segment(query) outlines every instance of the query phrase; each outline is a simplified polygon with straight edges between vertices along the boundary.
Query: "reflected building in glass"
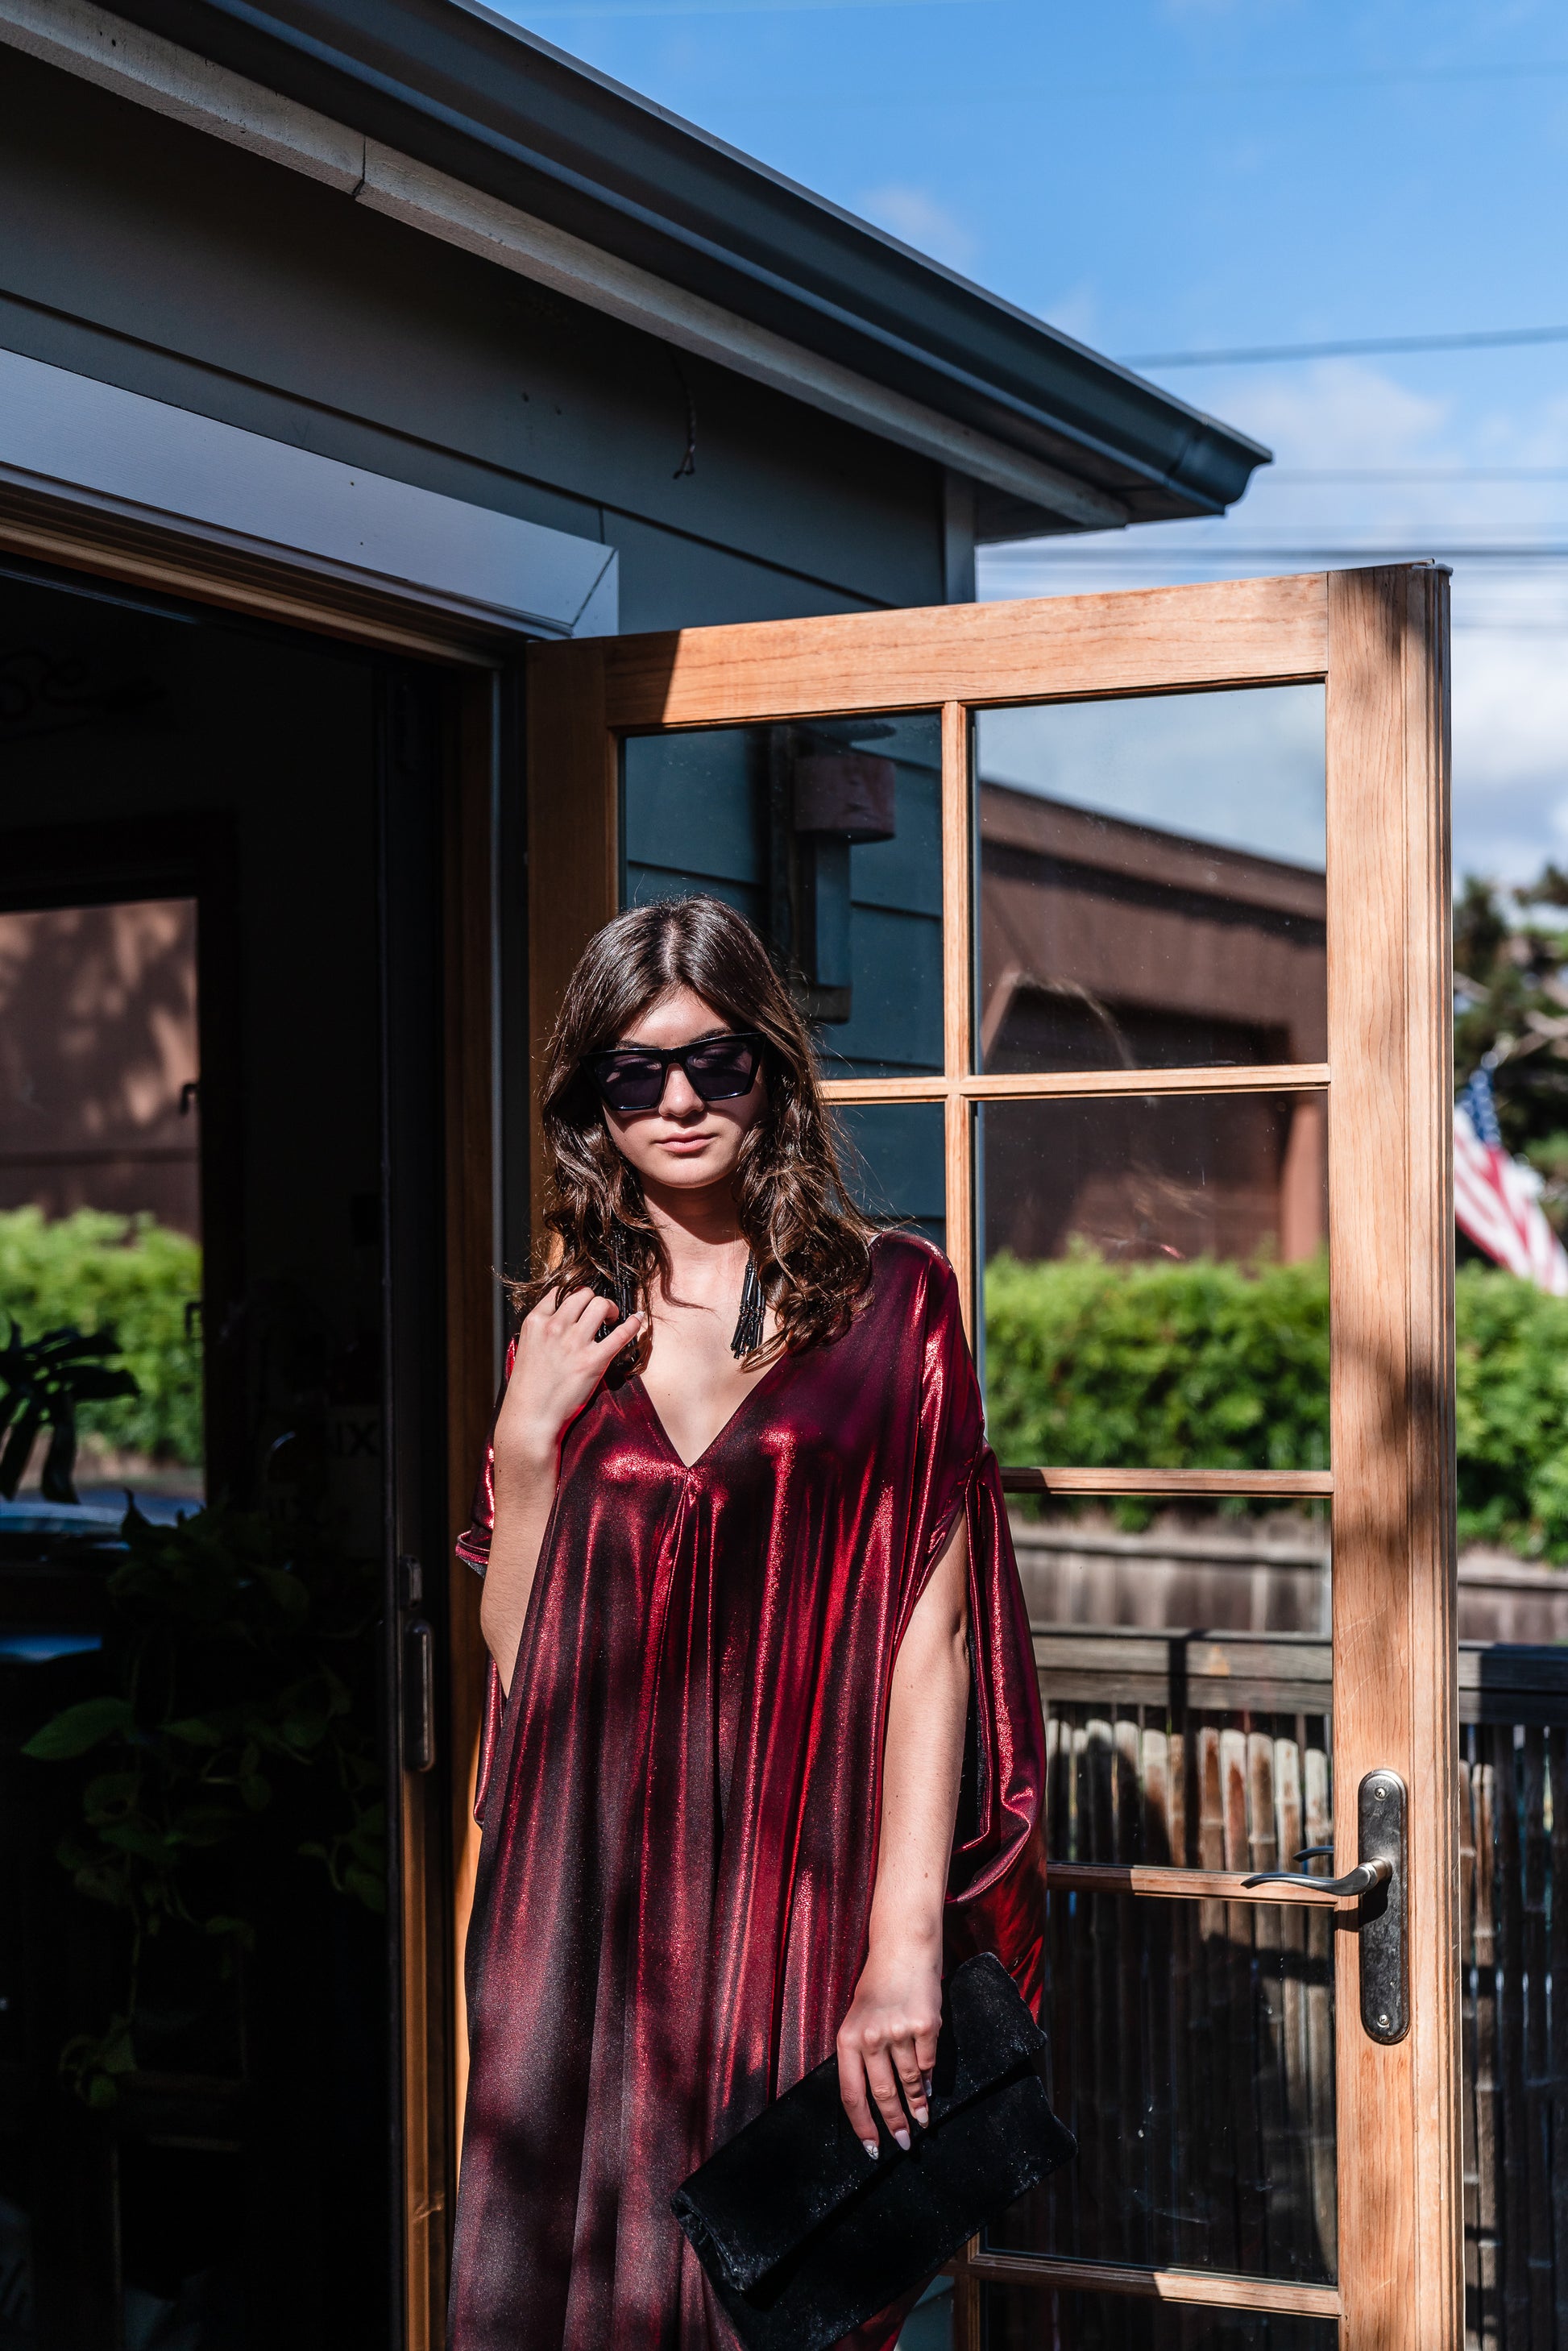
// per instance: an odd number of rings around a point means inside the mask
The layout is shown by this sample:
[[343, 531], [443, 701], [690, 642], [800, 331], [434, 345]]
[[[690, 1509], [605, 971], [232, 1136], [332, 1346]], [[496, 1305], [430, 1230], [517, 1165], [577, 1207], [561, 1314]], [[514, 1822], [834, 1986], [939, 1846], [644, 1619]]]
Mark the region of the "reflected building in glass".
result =
[[[1305, 686], [990, 710], [977, 719], [979, 900], [977, 1066], [988, 1074], [1321, 1064], [1326, 1056], [1326, 903], [1322, 689]], [[1326, 1242], [1326, 1129], [1321, 1093], [1095, 1099], [989, 1109], [983, 1117], [985, 1254], [1051, 1259], [1075, 1241], [1111, 1259], [1312, 1258]]]

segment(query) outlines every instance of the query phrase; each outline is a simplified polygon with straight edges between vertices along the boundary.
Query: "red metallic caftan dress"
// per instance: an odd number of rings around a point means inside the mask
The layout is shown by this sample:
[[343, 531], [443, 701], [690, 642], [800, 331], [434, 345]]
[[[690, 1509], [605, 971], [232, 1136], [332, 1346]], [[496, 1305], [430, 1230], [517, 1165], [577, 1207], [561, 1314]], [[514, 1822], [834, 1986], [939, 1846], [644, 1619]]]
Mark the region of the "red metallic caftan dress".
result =
[[[873, 1289], [849, 1331], [833, 1343], [776, 1360], [690, 1468], [674, 1450], [639, 1377], [597, 1394], [570, 1428], [507, 1700], [492, 1667], [477, 1807], [484, 1834], [465, 1961], [471, 2063], [455, 2239], [450, 2351], [731, 2351], [735, 2338], [668, 2207], [672, 2190], [718, 2145], [831, 2052], [863, 1962], [877, 1854], [883, 1730], [893, 1667], [904, 1627], [961, 1512], [968, 1533], [973, 1702], [947, 1910], [947, 1966], [980, 1948], [997, 1951], [1037, 2009], [1041, 1970], [1043, 1737], [1027, 1619], [951, 1269], [921, 1239], [885, 1234], [873, 1243]], [[462, 1558], [483, 1572], [493, 1510], [489, 1460]], [[892, 2343], [907, 2303], [850, 2338], [862, 2351]]]

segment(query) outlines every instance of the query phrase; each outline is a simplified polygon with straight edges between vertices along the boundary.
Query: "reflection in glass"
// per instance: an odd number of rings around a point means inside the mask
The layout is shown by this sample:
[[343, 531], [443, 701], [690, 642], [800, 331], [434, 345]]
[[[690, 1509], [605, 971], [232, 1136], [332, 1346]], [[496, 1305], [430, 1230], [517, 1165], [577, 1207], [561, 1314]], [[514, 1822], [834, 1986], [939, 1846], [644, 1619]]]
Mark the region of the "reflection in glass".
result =
[[623, 747], [624, 904], [705, 892], [737, 906], [764, 938], [813, 1025], [829, 1075], [925, 1074], [942, 1068], [940, 720], [929, 712], [629, 737]]
[[1326, 1115], [1322, 1095], [1267, 1094], [1103, 1098], [985, 1104], [980, 1113], [987, 1407], [990, 1438], [1005, 1464], [1316, 1469], [1327, 1464]]
[[988, 1071], [1320, 1061], [1326, 1053], [1324, 698], [1321, 684], [983, 711], [975, 723], [979, 831], [980, 1067]]
[[[992, 2249], [1220, 2270], [1312, 2283], [1333, 2280], [1336, 2256], [1332, 1915], [1321, 1909], [1049, 1890], [1046, 1937], [1052, 2105], [1079, 2139], [1079, 2158], [992, 2226]], [[1329, 1640], [1301, 1635], [1162, 1635], [1072, 1631], [1036, 1637], [1047, 1716], [1047, 1841], [1051, 1863], [1135, 1864], [1245, 1872], [1292, 1867], [1302, 1847], [1332, 1842]]]
[[1337, 2351], [1338, 2325], [1335, 2320], [1155, 2302], [1134, 2296], [1058, 2292], [1033, 2286], [986, 2285], [982, 2294], [982, 2343], [986, 2351]]
[[1040, 1495], [1009, 1498], [1013, 1542], [1030, 1624], [1065, 1634], [1111, 1626], [1150, 1632], [1203, 1627], [1214, 1635], [1308, 1635], [1326, 1640], [1330, 1628], [1330, 1535], [1327, 1504], [1308, 1499], [1245, 1506], [1234, 1500], [1153, 1502], [1142, 1498], [1073, 1499]]
[[834, 1104], [832, 1111], [846, 1184], [858, 1207], [879, 1222], [892, 1222], [919, 1232], [939, 1248], [946, 1249], [944, 1114], [940, 1103]]

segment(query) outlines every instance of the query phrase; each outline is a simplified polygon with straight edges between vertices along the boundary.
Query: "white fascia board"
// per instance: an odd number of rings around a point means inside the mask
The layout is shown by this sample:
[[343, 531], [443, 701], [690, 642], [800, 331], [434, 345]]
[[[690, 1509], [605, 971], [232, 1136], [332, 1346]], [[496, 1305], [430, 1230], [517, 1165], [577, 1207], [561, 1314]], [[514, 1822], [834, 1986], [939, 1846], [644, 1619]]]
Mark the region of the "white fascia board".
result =
[[0, 481], [67, 504], [145, 521], [214, 544], [297, 562], [319, 574], [404, 595], [426, 609], [550, 638], [615, 632], [618, 562], [612, 548], [350, 465], [16, 353], [0, 350]]
[[336, 188], [360, 203], [913, 451], [1081, 528], [1103, 529], [1124, 525], [1128, 510], [1114, 497], [601, 249], [360, 134], [82, 0], [0, 0], [0, 40], [132, 100]]

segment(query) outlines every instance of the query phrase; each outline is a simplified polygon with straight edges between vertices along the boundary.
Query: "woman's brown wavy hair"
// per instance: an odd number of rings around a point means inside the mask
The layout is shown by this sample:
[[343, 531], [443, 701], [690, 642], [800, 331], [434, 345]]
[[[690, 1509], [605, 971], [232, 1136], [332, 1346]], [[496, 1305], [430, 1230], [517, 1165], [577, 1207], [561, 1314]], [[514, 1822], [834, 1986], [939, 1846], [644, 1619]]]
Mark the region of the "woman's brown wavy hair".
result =
[[[756, 934], [733, 908], [709, 896], [691, 896], [628, 909], [604, 926], [589, 944], [574, 970], [546, 1051], [539, 1103], [549, 1169], [542, 1222], [549, 1239], [531, 1280], [507, 1286], [520, 1315], [549, 1292], [587, 1286], [616, 1297], [625, 1312], [670, 1273], [666, 1254], [644, 1202], [640, 1179], [609, 1134], [598, 1092], [582, 1068], [585, 1057], [619, 1042], [658, 999], [675, 987], [688, 987], [729, 1024], [763, 1036], [767, 1108], [743, 1137], [734, 1186], [739, 1222], [779, 1328], [767, 1352], [796, 1352], [837, 1337], [848, 1327], [870, 1285], [872, 1225], [853, 1207], [843, 1180], [805, 1025]], [[623, 1377], [632, 1368], [622, 1355], [615, 1366]]]

